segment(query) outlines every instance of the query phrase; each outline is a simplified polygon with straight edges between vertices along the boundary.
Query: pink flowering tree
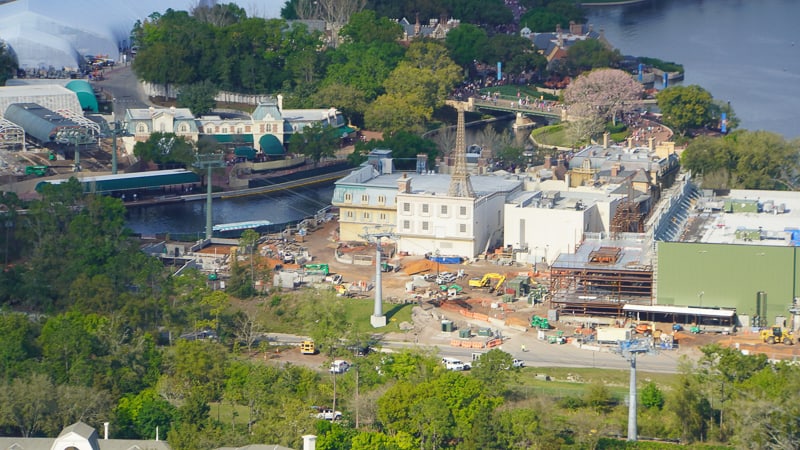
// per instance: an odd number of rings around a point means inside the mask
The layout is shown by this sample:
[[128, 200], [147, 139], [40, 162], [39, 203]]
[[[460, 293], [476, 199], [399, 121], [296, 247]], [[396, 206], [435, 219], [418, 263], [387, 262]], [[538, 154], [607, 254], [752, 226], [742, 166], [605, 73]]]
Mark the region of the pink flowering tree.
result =
[[633, 110], [641, 104], [644, 88], [633, 76], [621, 70], [613, 69], [598, 69], [583, 74], [570, 83], [564, 92], [564, 101], [573, 116], [594, 116], [604, 121], [611, 120], [615, 126], [617, 117], [627, 111]]

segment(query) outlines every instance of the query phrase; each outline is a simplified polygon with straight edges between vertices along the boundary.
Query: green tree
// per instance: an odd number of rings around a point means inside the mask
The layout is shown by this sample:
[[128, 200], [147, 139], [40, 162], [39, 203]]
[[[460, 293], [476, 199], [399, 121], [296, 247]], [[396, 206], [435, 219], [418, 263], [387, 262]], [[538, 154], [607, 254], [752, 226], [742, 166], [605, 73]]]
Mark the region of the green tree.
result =
[[340, 136], [337, 129], [322, 123], [314, 123], [303, 128], [301, 132], [293, 134], [290, 140], [289, 149], [292, 153], [305, 155], [310, 158], [317, 164], [322, 158], [333, 157], [340, 144]]
[[339, 84], [353, 87], [362, 92], [367, 101], [371, 101], [384, 92], [383, 84], [403, 56], [404, 52], [402, 47], [396, 42], [386, 43], [376, 42], [371, 44], [359, 43], [346, 43], [340, 46], [328, 55], [330, 61], [326, 69], [326, 73], [321, 85], [326, 86], [333, 84]]
[[24, 364], [28, 359], [36, 356], [38, 352], [34, 344], [38, 329], [26, 315], [19, 313], [5, 313], [0, 315], [0, 372], [5, 380], [9, 380], [27, 371]]
[[47, 375], [32, 373], [25, 377], [14, 379], [0, 391], [0, 417], [3, 423], [10, 425], [18, 430], [21, 436], [27, 438], [37, 434], [44, 429], [51, 413], [57, 408], [57, 401], [53, 393], [55, 387]]
[[464, 68], [468, 68], [472, 66], [474, 61], [482, 59], [484, 48], [489, 39], [487, 33], [481, 28], [472, 24], [464, 23], [449, 31], [446, 36], [445, 44], [453, 61]]
[[14, 77], [18, 69], [18, 63], [16, 59], [6, 43], [0, 40], [0, 86], [4, 86], [7, 80]]
[[177, 96], [177, 103], [178, 107], [189, 108], [194, 116], [197, 117], [210, 113], [216, 105], [215, 98], [219, 90], [208, 80], [204, 80], [193, 84], [182, 86]]
[[411, 93], [404, 95], [387, 93], [377, 98], [373, 103], [369, 105], [365, 114], [365, 124], [367, 128], [383, 131], [385, 136], [394, 134], [400, 131], [407, 131], [413, 133], [422, 133], [425, 129], [425, 122], [432, 117], [433, 109], [425, 105], [426, 101], [416, 93]]
[[371, 45], [378, 42], [383, 43], [394, 43], [402, 37], [403, 29], [401, 25], [387, 17], [378, 16], [375, 11], [369, 10], [364, 10], [351, 15], [349, 21], [341, 30], [340, 35], [347, 41], [360, 44]]
[[713, 99], [710, 93], [698, 85], [690, 85], [688, 86], [672, 86], [660, 91], [656, 96], [657, 104], [663, 115], [662, 117], [665, 124], [680, 134], [685, 135], [688, 131], [700, 128], [711, 124], [713, 116]]
[[472, 376], [483, 382], [486, 387], [489, 394], [494, 395], [503, 394], [508, 388], [511, 382], [517, 379], [519, 372], [519, 368], [512, 365], [513, 360], [513, 356], [510, 354], [498, 349], [493, 349], [483, 354], [476, 362], [472, 370]]
[[744, 130], [737, 130], [723, 137], [712, 137], [702, 136], [693, 140], [681, 156], [682, 165], [700, 178], [705, 188], [732, 188], [782, 190], [794, 190], [798, 185], [798, 171], [800, 167], [798, 156], [797, 147], [777, 134], [763, 131], [751, 132]]
[[342, 112], [349, 120], [353, 124], [360, 127], [364, 127], [364, 115], [368, 105], [366, 94], [354, 86], [338, 83], [331, 83], [320, 88], [314, 95], [314, 104], [318, 107], [330, 108], [331, 107], [335, 108]]
[[654, 408], [659, 410], [663, 408], [665, 400], [662, 392], [654, 382], [650, 382], [641, 389], [641, 399], [642, 405], [649, 409]]
[[214, 342], [178, 340], [165, 360], [164, 374], [159, 382], [159, 393], [169, 400], [181, 401], [190, 396], [196, 387], [206, 392], [208, 401], [215, 401], [220, 398], [224, 384], [226, 369], [229, 357], [227, 352], [223, 346]]
[[57, 383], [67, 383], [91, 386], [96, 371], [100, 368], [96, 356], [102, 354], [98, 339], [94, 333], [98, 323], [105, 320], [97, 315], [86, 315], [76, 312], [70, 312], [50, 317], [44, 324], [38, 340], [42, 353], [43, 363]]
[[575, 76], [593, 69], [617, 67], [622, 58], [619, 50], [614, 49], [610, 49], [603, 43], [596, 39], [585, 39], [577, 42], [568, 48], [567, 52], [566, 63], [571, 75]]
[[137, 142], [134, 146], [134, 155], [138, 158], [145, 161], [150, 161], [157, 164], [161, 167], [191, 167], [195, 159], [195, 151], [191, 143], [181, 136], [177, 136], [173, 133], [153, 132], [145, 142]]

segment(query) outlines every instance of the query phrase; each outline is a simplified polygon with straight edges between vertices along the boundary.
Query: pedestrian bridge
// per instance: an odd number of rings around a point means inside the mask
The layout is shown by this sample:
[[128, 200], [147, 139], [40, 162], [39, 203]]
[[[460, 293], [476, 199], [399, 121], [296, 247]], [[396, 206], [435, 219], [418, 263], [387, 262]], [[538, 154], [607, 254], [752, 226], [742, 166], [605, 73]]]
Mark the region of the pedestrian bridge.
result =
[[549, 122], [566, 121], [566, 111], [561, 105], [550, 102], [547, 106], [542, 107], [540, 102], [536, 101], [526, 105], [520, 103], [516, 97], [500, 96], [499, 97], [485, 100], [480, 98], [470, 97], [465, 101], [453, 100], [447, 100], [447, 104], [456, 108], [462, 108], [466, 111], [473, 112], [480, 109], [487, 110], [492, 110], [516, 113], [518, 120], [525, 116], [537, 116], [546, 118]]

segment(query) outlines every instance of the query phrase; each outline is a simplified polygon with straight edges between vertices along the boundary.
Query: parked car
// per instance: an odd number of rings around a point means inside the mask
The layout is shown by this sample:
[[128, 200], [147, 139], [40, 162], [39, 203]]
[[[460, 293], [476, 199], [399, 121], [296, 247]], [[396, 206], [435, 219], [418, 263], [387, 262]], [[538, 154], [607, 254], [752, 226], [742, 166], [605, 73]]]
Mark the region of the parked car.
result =
[[525, 365], [524, 361], [519, 359], [513, 359], [512, 364], [513, 367], [520, 368], [524, 367]]

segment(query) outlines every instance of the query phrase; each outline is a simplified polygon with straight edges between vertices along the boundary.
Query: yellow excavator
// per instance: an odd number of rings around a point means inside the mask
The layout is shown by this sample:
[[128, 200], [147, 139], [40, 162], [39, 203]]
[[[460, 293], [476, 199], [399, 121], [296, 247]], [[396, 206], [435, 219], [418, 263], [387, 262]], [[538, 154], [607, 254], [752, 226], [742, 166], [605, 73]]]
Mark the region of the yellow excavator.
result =
[[506, 279], [506, 276], [501, 274], [495, 273], [486, 273], [483, 277], [470, 279], [468, 282], [468, 286], [475, 288], [484, 288], [489, 287], [490, 292], [493, 291], [498, 290]]
[[760, 335], [762, 342], [770, 344], [782, 343], [788, 345], [794, 345], [794, 339], [791, 331], [779, 326], [775, 326], [767, 329], [762, 330]]

